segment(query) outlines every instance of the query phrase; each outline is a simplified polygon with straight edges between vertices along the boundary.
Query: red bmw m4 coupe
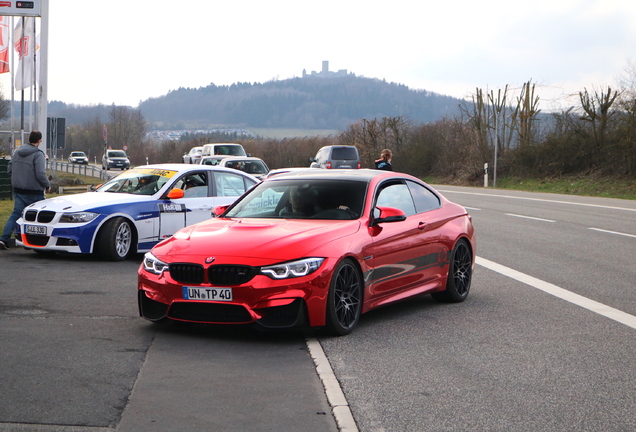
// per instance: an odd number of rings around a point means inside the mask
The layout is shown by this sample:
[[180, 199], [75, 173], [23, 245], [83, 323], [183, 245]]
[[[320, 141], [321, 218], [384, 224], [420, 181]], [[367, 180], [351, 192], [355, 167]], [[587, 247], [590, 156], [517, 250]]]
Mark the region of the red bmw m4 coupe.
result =
[[253, 323], [268, 328], [286, 328], [298, 326], [324, 327], [330, 334], [345, 335], [352, 331], [363, 313], [378, 307], [415, 296], [429, 294], [439, 301], [460, 302], [466, 299], [470, 289], [475, 256], [475, 237], [471, 217], [462, 206], [452, 203], [427, 184], [408, 174], [374, 170], [324, 170], [308, 169], [278, 175], [256, 185], [231, 205], [214, 209], [214, 218], [181, 229], [170, 238], [159, 243], [146, 254], [138, 272], [138, 303], [141, 316], [155, 322], [169, 320], [200, 323], [245, 324]]

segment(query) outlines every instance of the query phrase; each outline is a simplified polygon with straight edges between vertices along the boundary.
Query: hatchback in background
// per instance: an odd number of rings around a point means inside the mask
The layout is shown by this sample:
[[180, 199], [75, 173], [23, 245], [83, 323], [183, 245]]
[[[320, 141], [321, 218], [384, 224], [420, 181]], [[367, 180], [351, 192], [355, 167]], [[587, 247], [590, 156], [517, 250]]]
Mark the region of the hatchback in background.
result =
[[261, 180], [266, 177], [269, 172], [269, 168], [262, 159], [254, 157], [227, 157], [220, 160], [217, 165], [239, 170], [247, 173]]
[[228, 156], [202, 156], [199, 163], [202, 165], [208, 165], [215, 166], [219, 164], [221, 160], [222, 160]]
[[122, 170], [129, 169], [130, 167], [130, 162], [124, 150], [107, 150], [103, 157], [102, 162], [102, 169], [109, 170], [113, 168], [118, 168]]
[[88, 164], [88, 159], [85, 153], [80, 151], [72, 151], [68, 159], [68, 162], [74, 164], [74, 163], [81, 164]]
[[195, 164], [200, 162], [203, 146], [197, 146], [199, 147], [194, 147], [188, 152], [183, 155], [182, 159], [183, 163], [191, 164]]
[[359, 153], [355, 146], [325, 146], [320, 149], [314, 158], [310, 158], [311, 168], [334, 169], [357, 169], [361, 168]]

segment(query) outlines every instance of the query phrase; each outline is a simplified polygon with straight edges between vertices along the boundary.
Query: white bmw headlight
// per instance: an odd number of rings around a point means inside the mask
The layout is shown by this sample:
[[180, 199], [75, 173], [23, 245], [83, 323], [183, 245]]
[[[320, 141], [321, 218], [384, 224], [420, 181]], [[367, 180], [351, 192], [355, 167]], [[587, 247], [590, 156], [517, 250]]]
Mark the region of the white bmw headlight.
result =
[[168, 270], [168, 264], [156, 258], [152, 253], [148, 252], [144, 255], [143, 266], [145, 270], [151, 273], [158, 275], [162, 274], [164, 271]]
[[72, 213], [63, 213], [60, 219], [60, 222], [65, 223], [84, 223], [89, 222], [95, 219], [100, 214], [91, 212], [76, 212]]
[[316, 271], [320, 266], [324, 260], [324, 258], [306, 258], [298, 260], [269, 266], [261, 267], [261, 272], [265, 275], [273, 279], [281, 279], [302, 277], [310, 274]]

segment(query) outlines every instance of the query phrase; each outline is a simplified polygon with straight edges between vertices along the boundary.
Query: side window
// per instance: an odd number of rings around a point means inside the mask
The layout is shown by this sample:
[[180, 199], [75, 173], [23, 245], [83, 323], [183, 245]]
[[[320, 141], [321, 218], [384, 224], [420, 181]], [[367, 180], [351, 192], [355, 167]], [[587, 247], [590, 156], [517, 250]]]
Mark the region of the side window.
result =
[[173, 187], [185, 190], [184, 191], [184, 198], [199, 197], [208, 197], [208, 191], [207, 174], [202, 172], [194, 173], [188, 174], [179, 179]]
[[248, 184], [243, 176], [224, 172], [215, 172], [214, 176], [216, 193], [217, 196], [238, 196], [243, 194], [248, 188], [252, 186], [251, 182]]
[[376, 202], [376, 206], [380, 206], [397, 208], [403, 211], [407, 217], [416, 213], [415, 206], [407, 185], [401, 182], [391, 184], [380, 189]]
[[415, 203], [416, 212], [421, 213], [435, 209], [440, 207], [441, 203], [439, 197], [431, 191], [422, 185], [415, 183], [416, 182], [406, 181]]
[[324, 148], [326, 149], [321, 149], [320, 153], [319, 151], [318, 161], [319, 163], [323, 163], [327, 161], [329, 159], [328, 154], [329, 156], [329, 148]]

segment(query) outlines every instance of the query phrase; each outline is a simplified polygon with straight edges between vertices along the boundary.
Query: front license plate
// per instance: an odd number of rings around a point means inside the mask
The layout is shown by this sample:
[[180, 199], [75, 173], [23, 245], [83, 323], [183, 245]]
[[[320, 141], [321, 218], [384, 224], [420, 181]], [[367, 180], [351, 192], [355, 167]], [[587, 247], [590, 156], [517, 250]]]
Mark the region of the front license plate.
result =
[[26, 234], [37, 235], [41, 235], [46, 236], [46, 228], [45, 226], [41, 226], [25, 225], [25, 232]]
[[191, 287], [183, 286], [183, 298], [187, 300], [223, 301], [227, 301], [228, 302], [233, 300], [232, 288], [222, 287], [224, 288], [201, 287]]

